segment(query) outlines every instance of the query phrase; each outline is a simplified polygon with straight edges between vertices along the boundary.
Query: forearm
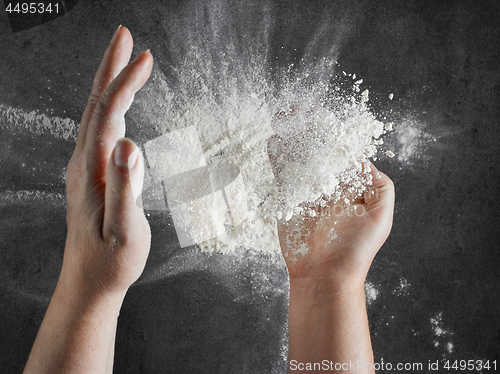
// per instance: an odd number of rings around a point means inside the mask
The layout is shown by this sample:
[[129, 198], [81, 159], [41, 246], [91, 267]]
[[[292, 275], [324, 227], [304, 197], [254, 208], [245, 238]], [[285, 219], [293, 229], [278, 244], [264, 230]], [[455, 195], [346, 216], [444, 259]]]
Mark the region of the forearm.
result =
[[78, 290], [72, 290], [69, 284], [64, 282], [60, 279], [41, 326], [33, 347], [27, 364], [24, 373], [112, 373], [114, 346], [118, 314], [124, 295], [109, 296], [97, 298], [85, 296]]
[[372, 373], [373, 356], [366, 310], [366, 304], [363, 284], [352, 286], [336, 286], [309, 280], [292, 280], [290, 284], [289, 330], [289, 349], [290, 373], [298, 371], [302, 367], [298, 364], [317, 363], [321, 364], [321, 372], [326, 372], [327, 366], [332, 372], [351, 373]]

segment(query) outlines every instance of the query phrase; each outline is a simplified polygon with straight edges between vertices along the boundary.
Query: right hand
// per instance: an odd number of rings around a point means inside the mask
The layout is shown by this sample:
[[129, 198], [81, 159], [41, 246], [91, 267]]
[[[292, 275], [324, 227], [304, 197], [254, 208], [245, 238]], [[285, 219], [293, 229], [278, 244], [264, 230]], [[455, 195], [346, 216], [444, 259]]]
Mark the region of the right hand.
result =
[[[370, 165], [373, 178], [373, 184], [363, 196], [350, 204], [339, 202], [317, 210], [319, 214], [315, 217], [304, 216], [287, 222], [282, 219], [278, 224], [278, 230], [281, 247], [289, 272], [291, 281], [310, 280], [316, 283], [327, 281], [331, 286], [337, 286], [341, 289], [353, 287], [364, 287], [364, 282], [369, 268], [375, 255], [387, 238], [391, 230], [394, 205], [394, 186], [392, 182], [385, 174], [378, 172], [373, 164]], [[308, 245], [308, 252], [304, 254], [296, 254], [296, 249], [303, 245]], [[303, 236], [293, 235], [296, 230], [307, 234]]]
[[[278, 231], [282, 253], [288, 268], [291, 284], [303, 280], [317, 284], [327, 281], [329, 285], [334, 287], [363, 289], [366, 275], [374, 257], [390, 233], [394, 206], [394, 184], [385, 174], [378, 172], [374, 165], [370, 164], [373, 183], [362, 197], [355, 200], [350, 204], [339, 201], [323, 208], [316, 207], [317, 216], [313, 217], [306, 215], [287, 221], [281, 219], [278, 223]], [[269, 156], [276, 178], [279, 178], [279, 172], [289, 160], [289, 145], [276, 135], [269, 140]], [[307, 253], [298, 253], [299, 248], [308, 248]], [[293, 107], [290, 115], [294, 116], [298, 109]]]

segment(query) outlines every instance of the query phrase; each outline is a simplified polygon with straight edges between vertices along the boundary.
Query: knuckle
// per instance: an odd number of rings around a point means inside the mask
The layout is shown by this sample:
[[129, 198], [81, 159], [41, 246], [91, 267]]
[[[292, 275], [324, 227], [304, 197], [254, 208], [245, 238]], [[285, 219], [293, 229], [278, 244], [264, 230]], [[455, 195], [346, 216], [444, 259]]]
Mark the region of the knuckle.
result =
[[123, 225], [116, 224], [109, 228], [109, 235], [107, 239], [108, 244], [112, 249], [114, 253], [126, 252], [133, 249], [137, 247], [136, 239], [134, 235], [128, 230], [124, 229]]
[[387, 176], [386, 181], [386, 187], [388, 191], [393, 191], [395, 190], [395, 186], [393, 181], [389, 178]]
[[87, 101], [88, 106], [94, 106], [98, 103], [100, 99], [100, 95], [96, 94], [95, 91], [92, 91], [89, 96], [88, 103]]
[[127, 110], [130, 105], [130, 103], [134, 96], [134, 92], [129, 87], [125, 86], [121, 86], [116, 88], [107, 90], [100, 96], [96, 105], [96, 110], [102, 115], [106, 117], [112, 117], [123, 116]]
[[110, 101], [105, 92], [99, 96], [92, 92], [89, 98], [88, 104], [92, 109], [93, 114], [102, 117], [100, 118], [105, 118], [112, 114], [111, 105]]
[[106, 115], [108, 111], [109, 107], [109, 104], [107, 100], [101, 96], [96, 103], [94, 111], [94, 113], [101, 115]]

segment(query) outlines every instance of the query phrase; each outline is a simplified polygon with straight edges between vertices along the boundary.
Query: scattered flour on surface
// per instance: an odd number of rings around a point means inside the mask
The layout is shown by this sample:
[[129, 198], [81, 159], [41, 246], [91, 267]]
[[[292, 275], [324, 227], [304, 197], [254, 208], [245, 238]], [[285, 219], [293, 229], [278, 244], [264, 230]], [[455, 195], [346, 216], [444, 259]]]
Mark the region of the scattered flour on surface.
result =
[[436, 315], [436, 316], [431, 318], [430, 320], [433, 327], [434, 334], [439, 337], [447, 333], [443, 328], [442, 325], [442, 312], [441, 312]]
[[367, 302], [368, 305], [371, 305], [377, 298], [379, 294], [379, 292], [372, 283], [368, 282], [365, 282], [365, 295]]
[[37, 135], [47, 133], [57, 138], [72, 141], [76, 141], [79, 125], [72, 120], [68, 118], [50, 117], [37, 111], [33, 111], [27, 112], [19, 108], [13, 108], [0, 103], [0, 121], [4, 126], [12, 131], [21, 131], [26, 130]]
[[443, 321], [443, 313], [439, 311], [435, 316], [430, 318], [432, 328], [434, 335], [434, 339], [433, 343], [436, 348], [440, 347], [440, 349], [444, 350], [442, 354], [445, 355], [453, 352], [455, 348], [453, 343], [449, 339], [450, 335], [453, 335], [453, 332], [448, 329], [445, 329]]
[[452, 353], [454, 348], [454, 346], [452, 342], [448, 342], [446, 346], [448, 353]]
[[392, 293], [397, 296], [408, 296], [409, 294], [408, 289], [410, 286], [410, 282], [409, 284], [408, 280], [403, 277], [401, 278], [400, 279], [400, 283], [398, 286]]
[[60, 193], [55, 193], [43, 191], [39, 191], [21, 190], [11, 191], [7, 190], [0, 193], [0, 206], [6, 205], [10, 205], [18, 203], [24, 203], [27, 201], [42, 201], [47, 204], [50, 204], [54, 206], [64, 206], [66, 203], [66, 198], [64, 194]]

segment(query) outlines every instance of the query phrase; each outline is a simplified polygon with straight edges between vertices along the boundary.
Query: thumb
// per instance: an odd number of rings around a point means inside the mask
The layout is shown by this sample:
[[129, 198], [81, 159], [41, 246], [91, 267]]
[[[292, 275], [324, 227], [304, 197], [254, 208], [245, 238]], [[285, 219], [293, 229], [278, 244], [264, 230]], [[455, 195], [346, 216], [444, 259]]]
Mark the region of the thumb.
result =
[[144, 174], [144, 164], [142, 155], [136, 144], [128, 138], [123, 138], [118, 140], [109, 161], [106, 178], [105, 206], [104, 211], [103, 238], [106, 242], [113, 238], [123, 244], [129, 241], [133, 236], [137, 235], [137, 230], [146, 223], [143, 211], [139, 206], [136, 201], [142, 190]]
[[394, 184], [388, 176], [377, 170], [375, 166], [371, 163], [370, 167], [373, 178], [373, 184], [364, 195], [365, 202], [367, 211], [375, 222], [381, 227], [384, 227], [387, 235], [389, 234], [393, 219], [395, 198], [395, 191]]

